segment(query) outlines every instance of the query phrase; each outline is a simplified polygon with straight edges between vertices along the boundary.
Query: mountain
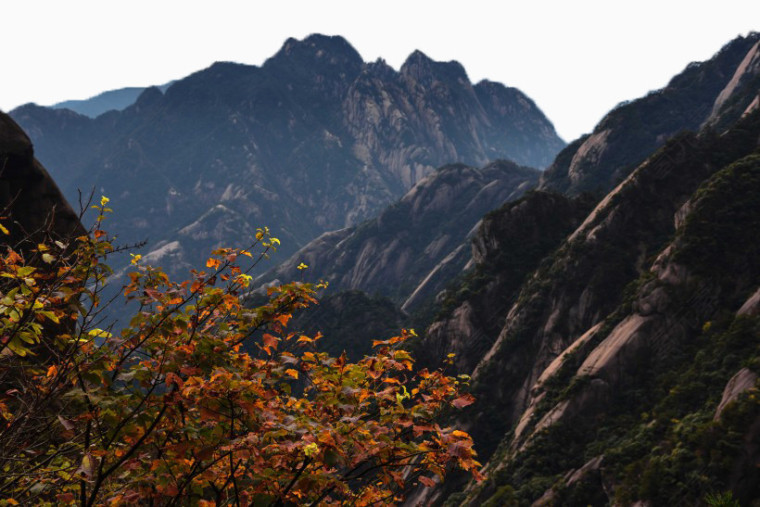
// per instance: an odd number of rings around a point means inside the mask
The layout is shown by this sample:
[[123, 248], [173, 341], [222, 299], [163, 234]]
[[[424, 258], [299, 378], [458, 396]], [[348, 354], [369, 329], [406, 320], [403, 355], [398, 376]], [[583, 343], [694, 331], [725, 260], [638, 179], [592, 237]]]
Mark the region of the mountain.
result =
[[650, 93], [645, 97], [621, 104], [605, 116], [591, 134], [582, 137], [568, 145], [544, 173], [539, 188], [576, 195], [583, 192], [594, 192], [602, 195], [611, 190], [653, 151], [677, 133], [686, 130], [698, 130], [701, 126], [724, 127], [733, 123], [750, 107], [757, 107], [760, 78], [759, 33], [751, 33], [745, 37], [739, 37], [728, 44], [710, 60], [691, 64], [681, 73], [673, 78], [665, 88]]
[[149, 239], [148, 251], [175, 273], [203, 261], [209, 250], [220, 245], [244, 246], [256, 226], [269, 226], [282, 241], [281, 260], [324, 232], [353, 226], [372, 217], [441, 165], [457, 161], [477, 168], [496, 158], [507, 158], [524, 165], [544, 167], [564, 145], [535, 104], [520, 92], [489, 81], [472, 85], [460, 63], [434, 61], [416, 51], [397, 72], [382, 61], [366, 63], [343, 38], [314, 35], [302, 40], [288, 39], [280, 51], [260, 67], [221, 62], [174, 83], [164, 94], [158, 88], [147, 88], [132, 106], [91, 119], [73, 112], [27, 105], [11, 112], [35, 142], [39, 159], [55, 161], [56, 179], [72, 201], [78, 200], [77, 189], [108, 195], [116, 211], [108, 227], [127, 243]]
[[[486, 500], [582, 504], [643, 502], [649, 505], [699, 502], [708, 494], [732, 490], [742, 502], [757, 497], [757, 423], [760, 411], [753, 394], [760, 353], [757, 293], [760, 275], [754, 260], [760, 249], [755, 231], [760, 223], [760, 210], [756, 197], [760, 180], [760, 114], [754, 113], [724, 135], [689, 135], [671, 143], [640, 165], [523, 285], [495, 342], [473, 369], [474, 390], [482, 401], [470, 423], [490, 459], [487, 467], [493, 481], [470, 488], [458, 501], [479, 506]], [[488, 436], [502, 433], [498, 448]]]
[[[145, 87], [128, 87], [119, 89], [106, 91], [90, 98], [81, 100], [70, 100], [54, 104], [50, 107], [54, 109], [67, 109], [90, 118], [95, 118], [106, 112], [114, 110], [121, 111], [134, 104], [139, 97], [147, 88]], [[173, 82], [157, 87], [161, 92], [165, 92], [166, 90]]]
[[438, 365], [450, 354], [455, 354], [454, 362], [459, 371], [471, 372], [498, 337], [509, 309], [515, 302], [519, 289], [543, 258], [552, 253], [569, 233], [579, 226], [593, 206], [592, 200], [587, 197], [570, 199], [562, 195], [535, 190], [518, 200], [506, 203], [483, 218], [471, 240], [470, 259], [475, 266], [438, 296], [437, 319], [427, 330], [420, 348], [426, 351], [423, 361], [426, 366]]
[[[642, 144], [650, 150], [600, 201], [565, 179], [559, 195], [541, 189], [486, 216], [473, 237], [474, 269], [441, 295], [438, 316], [417, 345], [431, 365], [452, 353], [459, 372], [469, 374], [476, 401], [458, 420], [473, 436], [488, 479], [480, 484], [453, 479], [436, 488], [421, 488], [407, 504], [486, 505], [661, 505], [706, 503], [709, 495], [727, 502], [730, 493], [743, 505], [760, 496], [757, 467], [760, 462], [760, 405], [757, 400], [760, 357], [760, 272], [755, 261], [760, 250], [757, 232], [760, 222], [760, 115], [756, 77], [757, 34], [731, 42], [711, 61], [691, 66], [690, 95], [721, 65], [727, 82], [714, 87], [724, 99], [705, 105], [695, 132], [682, 131], [662, 143]], [[602, 123], [620, 119], [620, 133], [634, 129], [634, 118], [646, 110], [647, 100], [625, 106], [630, 116], [624, 122], [615, 110]], [[632, 152], [626, 143], [605, 144], [605, 160], [624, 160]], [[552, 168], [562, 164], [588, 140], [582, 138], [558, 156]], [[583, 177], [604, 176], [600, 164]], [[660, 103], [660, 115], [669, 112], [668, 103]]]
[[496, 161], [479, 169], [460, 164], [444, 166], [421, 181], [396, 203], [388, 207], [376, 218], [356, 226], [326, 233], [315, 239], [271, 272], [263, 276], [262, 280], [285, 280], [297, 277], [297, 267], [302, 261], [309, 266], [308, 277], [324, 280], [339, 290], [359, 290], [388, 297], [408, 311], [441, 291], [452, 277], [456, 276], [469, 262], [468, 235], [485, 213], [507, 201], [515, 200], [537, 183], [539, 172], [507, 161]]

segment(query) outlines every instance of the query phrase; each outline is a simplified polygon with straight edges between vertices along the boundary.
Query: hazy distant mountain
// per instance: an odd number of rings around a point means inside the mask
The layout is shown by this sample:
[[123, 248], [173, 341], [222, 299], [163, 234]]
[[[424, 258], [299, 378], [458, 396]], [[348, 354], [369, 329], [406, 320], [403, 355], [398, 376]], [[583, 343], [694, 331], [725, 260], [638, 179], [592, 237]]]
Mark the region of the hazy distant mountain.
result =
[[[69, 109], [75, 112], [93, 119], [106, 112], [114, 110], [120, 111], [135, 103], [137, 99], [146, 89], [146, 87], [127, 87], [119, 89], [107, 91], [87, 99], [77, 100], [69, 100], [55, 104], [49, 107], [56, 109]], [[163, 92], [174, 82], [172, 82], [156, 87]]]
[[344, 38], [313, 35], [302, 41], [289, 39], [278, 53], [260, 67], [221, 62], [174, 83], [164, 94], [156, 88], [147, 88], [132, 106], [91, 119], [69, 111], [28, 105], [11, 112], [35, 142], [38, 156], [55, 168], [55, 177], [71, 200], [76, 200], [76, 190], [93, 188], [111, 197], [116, 213], [109, 226], [126, 242], [150, 238], [150, 249], [176, 269], [200, 262], [212, 246], [243, 244], [255, 226], [269, 225], [282, 241], [284, 254], [290, 254], [324, 231], [351, 226], [373, 216], [439, 166], [457, 161], [477, 167], [497, 158], [507, 158], [525, 165], [544, 167], [563, 146], [550, 123], [530, 99], [519, 91], [488, 81], [472, 86], [461, 64], [436, 62], [417, 51], [396, 71], [381, 61], [366, 64]]
[[406, 311], [413, 309], [442, 290], [465, 266], [470, 259], [469, 235], [484, 213], [505, 203], [519, 198], [537, 183], [539, 171], [504, 161], [497, 161], [479, 169], [459, 164], [444, 166], [428, 176], [398, 201], [381, 212], [378, 217], [356, 226], [326, 233], [315, 239], [274, 270], [263, 277], [264, 282], [273, 279], [286, 280], [298, 277], [297, 265], [302, 262], [309, 265], [308, 278], [327, 280], [335, 290], [360, 290], [390, 298]]

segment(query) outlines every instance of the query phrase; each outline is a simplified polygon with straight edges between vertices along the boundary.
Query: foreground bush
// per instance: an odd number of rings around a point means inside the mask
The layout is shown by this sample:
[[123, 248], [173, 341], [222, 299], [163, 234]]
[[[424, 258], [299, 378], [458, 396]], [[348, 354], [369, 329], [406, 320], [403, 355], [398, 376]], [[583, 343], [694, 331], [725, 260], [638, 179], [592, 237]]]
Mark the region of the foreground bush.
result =
[[250, 270], [279, 242], [265, 230], [257, 231], [254, 244], [246, 250], [222, 249], [215, 251], [202, 271], [192, 271], [190, 281], [173, 283], [161, 269], [143, 265], [139, 256], [134, 256], [123, 295], [134, 311], [122, 330], [103, 329], [101, 292], [111, 272], [103, 261], [114, 249], [108, 236], [100, 227], [108, 209], [103, 197], [93, 233], [67, 242], [49, 241], [24, 254], [7, 247], [0, 259], [0, 494], [0, 504], [76, 503], [82, 505], [140, 503], [155, 505], [324, 505], [396, 503], [415, 485], [431, 486], [454, 465], [478, 475], [471, 437], [466, 433], [435, 423], [446, 410], [468, 406], [473, 398], [459, 391], [460, 382], [437, 371], [414, 371], [412, 357], [400, 347], [414, 332], [373, 344], [376, 352], [355, 364], [316, 351], [313, 338], [286, 329], [292, 313], [315, 302], [316, 285], [296, 283], [268, 289], [268, 303], [252, 308], [243, 305], [251, 281]]

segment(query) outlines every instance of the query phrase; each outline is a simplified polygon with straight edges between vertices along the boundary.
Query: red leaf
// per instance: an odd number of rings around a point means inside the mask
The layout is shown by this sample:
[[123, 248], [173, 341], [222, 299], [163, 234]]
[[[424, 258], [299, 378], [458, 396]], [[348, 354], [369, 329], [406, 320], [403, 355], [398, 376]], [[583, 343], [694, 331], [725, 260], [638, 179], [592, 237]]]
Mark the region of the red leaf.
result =
[[263, 336], [264, 349], [271, 353], [271, 349], [276, 349], [279, 340], [280, 339], [270, 334], [266, 333]]
[[426, 488], [427, 487], [431, 488], [436, 486], [436, 484], [434, 480], [424, 476], [420, 476], [419, 478], [419, 482], [423, 484]]
[[470, 394], [466, 394], [452, 401], [452, 405], [456, 408], [460, 409], [470, 405], [475, 402], [475, 398]]

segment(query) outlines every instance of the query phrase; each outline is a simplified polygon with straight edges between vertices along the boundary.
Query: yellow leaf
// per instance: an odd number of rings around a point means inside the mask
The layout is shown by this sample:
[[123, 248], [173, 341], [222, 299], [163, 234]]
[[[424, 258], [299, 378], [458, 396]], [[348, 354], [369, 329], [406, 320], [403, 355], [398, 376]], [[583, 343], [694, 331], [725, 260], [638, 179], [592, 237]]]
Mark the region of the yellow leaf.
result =
[[110, 338], [114, 335], [104, 330], [98, 328], [94, 328], [94, 329], [88, 331], [88, 335], [95, 337], [106, 338]]
[[317, 444], [313, 442], [303, 447], [304, 454], [308, 457], [309, 457], [319, 452], [319, 448]]
[[[0, 225], [0, 230], [3, 234], [8, 235], [10, 234], [9, 230], [4, 226], [1, 223]], [[15, 501], [14, 499], [13, 501]]]

